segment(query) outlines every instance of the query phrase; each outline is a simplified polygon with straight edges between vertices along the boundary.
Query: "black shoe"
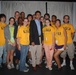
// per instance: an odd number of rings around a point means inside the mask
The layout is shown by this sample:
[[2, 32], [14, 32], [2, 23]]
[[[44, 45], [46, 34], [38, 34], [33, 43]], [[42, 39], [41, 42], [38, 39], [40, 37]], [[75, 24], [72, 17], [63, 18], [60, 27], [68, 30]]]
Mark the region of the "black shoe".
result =
[[2, 69], [2, 65], [0, 65], [0, 69]]
[[60, 71], [62, 70], [62, 67], [57, 69]]

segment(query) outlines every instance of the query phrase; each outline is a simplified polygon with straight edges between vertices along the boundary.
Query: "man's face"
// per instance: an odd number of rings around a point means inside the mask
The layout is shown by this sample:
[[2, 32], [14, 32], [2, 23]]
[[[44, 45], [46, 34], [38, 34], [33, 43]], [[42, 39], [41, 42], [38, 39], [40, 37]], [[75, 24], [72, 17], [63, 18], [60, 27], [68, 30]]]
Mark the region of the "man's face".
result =
[[65, 22], [63, 23], [68, 23], [69, 21], [69, 20], [68, 16], [65, 16], [63, 20]]
[[40, 13], [36, 13], [36, 19], [40, 19], [41, 15]]
[[20, 14], [18, 13], [17, 14], [16, 12], [15, 17], [17, 20], [20, 16]]
[[1, 19], [1, 22], [5, 22], [6, 20], [5, 16], [4, 18], [3, 16]]

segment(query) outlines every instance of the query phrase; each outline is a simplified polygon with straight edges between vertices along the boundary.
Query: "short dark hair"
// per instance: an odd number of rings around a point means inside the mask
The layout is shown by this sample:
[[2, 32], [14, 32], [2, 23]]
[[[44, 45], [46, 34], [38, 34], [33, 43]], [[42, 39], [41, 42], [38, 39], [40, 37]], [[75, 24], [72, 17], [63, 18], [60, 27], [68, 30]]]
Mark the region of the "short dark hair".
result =
[[9, 22], [12, 18], [13, 19], [15, 23], [15, 18], [14, 17], [10, 17], [9, 20]]
[[19, 13], [19, 11], [15, 11], [15, 15], [17, 13]]
[[50, 18], [50, 14], [49, 13], [45, 13], [44, 15], [44, 19], [46, 15]]
[[70, 19], [69, 15], [68, 15], [64, 15], [63, 18], [63, 19], [67, 16], [68, 18], [69, 19]]
[[[55, 20], [60, 22], [60, 26], [61, 24], [61, 20], [59, 19]], [[55, 21], [55, 23], [56, 23], [56, 22]]]
[[28, 14], [27, 17], [27, 19], [30, 15], [31, 16], [33, 20], [33, 15], [32, 14]]
[[6, 15], [4, 14], [0, 14], [0, 22], [2, 17], [3, 19], [3, 17], [6, 18]]
[[48, 20], [50, 23], [50, 19], [44, 19], [46, 20], [44, 21]]
[[38, 9], [35, 13], [35, 15], [38, 13], [40, 13], [41, 16], [41, 13]]
[[54, 16], [57, 20], [57, 16], [56, 15], [52, 15], [52, 19]]

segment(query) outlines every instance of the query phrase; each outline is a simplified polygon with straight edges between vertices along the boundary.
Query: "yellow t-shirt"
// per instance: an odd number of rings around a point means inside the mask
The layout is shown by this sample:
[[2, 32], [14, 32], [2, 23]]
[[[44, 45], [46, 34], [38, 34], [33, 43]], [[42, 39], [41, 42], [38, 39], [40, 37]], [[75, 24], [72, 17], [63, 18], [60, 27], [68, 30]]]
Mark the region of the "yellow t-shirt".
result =
[[54, 28], [56, 28], [54, 23], [53, 25], [53, 22], [50, 22], [51, 26]]
[[62, 27], [66, 30], [67, 34], [67, 44], [69, 44], [73, 42], [71, 33], [74, 33], [75, 31], [75, 30], [72, 24], [62, 24]]
[[49, 26], [47, 26], [43, 28], [43, 31], [44, 43], [45, 44], [49, 45], [53, 43], [53, 39], [52, 34], [55, 32], [53, 27]]
[[56, 39], [55, 43], [58, 45], [64, 45], [65, 43], [65, 38], [64, 33], [64, 29], [61, 25], [59, 28], [55, 28], [55, 41]]
[[0, 22], [0, 46], [3, 46], [5, 44], [5, 40], [4, 31], [4, 27], [7, 25], [4, 23]]
[[20, 40], [20, 44], [23, 45], [29, 45], [30, 41], [29, 40], [29, 27], [27, 25], [26, 27], [22, 26], [18, 29], [17, 38], [21, 39]]

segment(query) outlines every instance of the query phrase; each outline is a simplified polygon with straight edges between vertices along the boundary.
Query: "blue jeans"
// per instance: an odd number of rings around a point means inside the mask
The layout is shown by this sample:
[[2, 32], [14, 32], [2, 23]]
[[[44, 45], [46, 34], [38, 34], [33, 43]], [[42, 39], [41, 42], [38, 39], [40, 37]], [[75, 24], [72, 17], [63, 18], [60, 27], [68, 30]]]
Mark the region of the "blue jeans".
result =
[[[0, 66], [2, 62], [5, 63], [6, 63], [6, 54], [7, 56], [6, 47], [4, 46], [0, 46]], [[3, 56], [3, 61], [2, 58], [2, 54]]]
[[7, 55], [6, 47], [4, 45], [3, 54], [3, 64], [6, 63], [6, 59]]
[[20, 61], [20, 66], [19, 67], [20, 71], [23, 71], [27, 69], [27, 67], [25, 65], [26, 61], [26, 57], [29, 49], [28, 45], [21, 45], [21, 49], [20, 54], [21, 52]]

